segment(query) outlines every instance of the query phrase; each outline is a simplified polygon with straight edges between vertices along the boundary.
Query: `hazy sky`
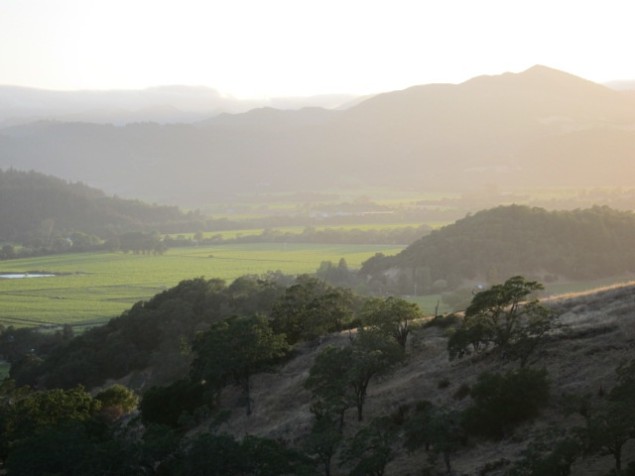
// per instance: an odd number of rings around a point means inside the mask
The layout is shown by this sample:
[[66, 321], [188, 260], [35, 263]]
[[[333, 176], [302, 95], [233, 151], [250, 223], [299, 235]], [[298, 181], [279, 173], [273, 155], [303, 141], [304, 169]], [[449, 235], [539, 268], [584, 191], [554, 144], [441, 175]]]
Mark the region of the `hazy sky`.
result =
[[460, 82], [477, 75], [521, 71], [535, 64], [543, 64], [599, 82], [616, 79], [635, 79], [633, 5], [631, 0], [410, 0], [0, 0], [0, 83], [54, 89], [124, 89], [173, 84], [204, 85], [238, 97], [380, 92], [434, 82]]

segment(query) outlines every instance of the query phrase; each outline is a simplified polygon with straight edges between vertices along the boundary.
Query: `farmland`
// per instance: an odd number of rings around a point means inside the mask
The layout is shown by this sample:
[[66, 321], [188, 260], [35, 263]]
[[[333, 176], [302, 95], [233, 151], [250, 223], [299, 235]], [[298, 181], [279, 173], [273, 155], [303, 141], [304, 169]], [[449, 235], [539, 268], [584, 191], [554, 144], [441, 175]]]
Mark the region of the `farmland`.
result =
[[0, 261], [0, 273], [19, 272], [43, 272], [56, 273], [55, 277], [19, 279], [0, 279], [0, 324], [19, 326], [56, 325], [67, 323], [77, 326], [97, 324], [118, 315], [137, 301], [147, 299], [159, 292], [175, 285], [181, 280], [197, 277], [220, 278], [229, 282], [242, 275], [280, 271], [286, 274], [313, 273], [323, 261], [337, 261], [344, 257], [350, 267], [357, 267], [374, 253], [395, 254], [403, 248], [396, 246], [361, 245], [270, 244], [263, 243], [170, 249], [162, 256], [139, 255], [118, 253], [85, 253], [63, 254], [35, 258]]

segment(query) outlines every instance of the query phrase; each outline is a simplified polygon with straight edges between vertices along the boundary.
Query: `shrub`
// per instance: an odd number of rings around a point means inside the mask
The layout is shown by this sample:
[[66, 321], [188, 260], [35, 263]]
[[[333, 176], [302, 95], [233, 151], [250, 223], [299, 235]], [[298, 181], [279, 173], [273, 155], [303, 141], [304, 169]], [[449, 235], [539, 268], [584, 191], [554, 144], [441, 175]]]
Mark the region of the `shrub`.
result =
[[462, 321], [459, 317], [454, 314], [449, 314], [444, 316], [436, 316], [427, 322], [425, 323], [424, 327], [436, 327], [442, 329], [447, 329], [451, 327], [458, 327]]
[[456, 400], [461, 400], [465, 398], [470, 395], [471, 389], [469, 385], [464, 383], [456, 390], [457, 391], [453, 394], [453, 398]]
[[492, 373], [484, 373], [478, 376], [478, 380], [470, 392], [474, 401], [473, 405], [467, 409], [464, 416], [466, 428], [472, 434], [499, 439], [509, 435], [514, 427], [522, 422], [536, 417], [549, 400], [549, 384], [546, 369], [538, 370], [523, 368], [502, 374]]

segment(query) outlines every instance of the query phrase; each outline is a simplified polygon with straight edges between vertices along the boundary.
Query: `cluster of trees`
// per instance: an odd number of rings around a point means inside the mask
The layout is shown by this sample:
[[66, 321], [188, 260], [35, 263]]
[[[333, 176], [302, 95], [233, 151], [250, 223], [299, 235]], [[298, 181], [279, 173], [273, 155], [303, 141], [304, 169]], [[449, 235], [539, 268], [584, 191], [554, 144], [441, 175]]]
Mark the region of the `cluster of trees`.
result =
[[[270, 369], [291, 356], [292, 345], [305, 341], [314, 342], [329, 332], [361, 326], [344, 352], [338, 355], [338, 369], [352, 367], [345, 375], [351, 380], [340, 390], [347, 407], [355, 407], [361, 421], [368, 386], [373, 378], [402, 360], [410, 322], [420, 316], [418, 308], [397, 298], [365, 300], [344, 289], [334, 287], [314, 278], [302, 276], [290, 282], [288, 277], [273, 275], [265, 277], [245, 276], [227, 286], [222, 281], [198, 279], [186, 281], [144, 303], [139, 303], [122, 316], [74, 338], [69, 328], [54, 334], [42, 334], [32, 330], [4, 329], [0, 341], [2, 353], [12, 362], [13, 389], [41, 388], [40, 393], [50, 400], [57, 395], [82, 395], [83, 412], [63, 416], [30, 432], [29, 444], [35, 448], [56, 438], [67, 442], [82, 437], [91, 443], [80, 447], [80, 453], [73, 463], [54, 457], [45, 470], [77, 474], [89, 467], [97, 471], [103, 459], [97, 459], [89, 466], [83, 466], [94, 452], [117, 456], [112, 475], [121, 470], [120, 464], [144, 466], [137, 457], [150, 449], [142, 441], [130, 442], [120, 433], [101, 428], [95, 436], [97, 408], [78, 384], [94, 387], [111, 378], [117, 378], [153, 366], [161, 369], [163, 386], [154, 386], [145, 392], [139, 406], [141, 424], [147, 429], [162, 426], [169, 427], [181, 440], [185, 431], [204, 419], [223, 412], [219, 397], [225, 386], [236, 385], [241, 389], [247, 414], [257, 407], [250, 392], [250, 376]], [[225, 435], [207, 435], [184, 446], [172, 446], [168, 455], [157, 456], [157, 461], [178, 453], [180, 461], [169, 474], [196, 474], [197, 461], [219, 444], [237, 457], [218, 467], [227, 469], [239, 464], [254, 464], [252, 443], [263, 449], [261, 465], [274, 464], [263, 456], [273, 448], [284, 456], [286, 463], [276, 463], [276, 468], [259, 474], [277, 474], [294, 459], [310, 474], [315, 474], [315, 463], [308, 453], [288, 449], [279, 443], [262, 439], [237, 441]], [[17, 468], [26, 463], [16, 456], [21, 454], [15, 438], [8, 432], [6, 460], [13, 459], [8, 467]], [[12, 393], [5, 399], [9, 413], [13, 411], [16, 393]], [[333, 406], [330, 401], [317, 404], [313, 408]], [[31, 465], [45, 465], [44, 460], [37, 459]], [[138, 455], [131, 457], [131, 444]], [[16, 470], [12, 474], [27, 474]]]
[[[563, 277], [575, 279], [592, 279], [623, 274], [635, 270], [635, 252], [631, 245], [635, 237], [635, 213], [596, 206], [590, 209], [552, 212], [539, 208], [511, 205], [481, 211], [431, 233], [411, 245], [398, 255], [389, 257], [379, 255], [362, 264], [361, 274], [369, 279], [375, 289], [387, 292], [410, 294], [432, 292], [437, 287], [452, 289], [458, 287], [465, 280], [479, 279], [485, 282], [496, 283], [504, 277], [513, 275]], [[387, 275], [386, 270], [393, 268], [400, 272]]]
[[[151, 469], [154, 462], [148, 453], [150, 446], [143, 442], [134, 443], [131, 439], [126, 444], [121, 425], [122, 419], [136, 409], [139, 400], [136, 394], [122, 385], [114, 385], [93, 396], [80, 386], [70, 389], [33, 390], [27, 387], [17, 387], [12, 380], [5, 380], [0, 386], [0, 456], [7, 474], [21, 475], [48, 474], [143, 474], [141, 470], [131, 473], [126, 470], [134, 463]], [[139, 458], [135, 461], [135, 450], [142, 450]]]
[[[311, 410], [314, 416], [314, 423], [307, 441], [307, 451], [322, 464], [325, 474], [331, 474], [333, 464], [338, 455], [340, 468], [350, 468], [350, 474], [382, 474], [399, 449], [398, 435], [402, 435], [405, 449], [415, 451], [425, 447], [432, 462], [428, 470], [433, 471], [437, 457], [442, 455], [446, 470], [450, 475], [452, 454], [467, 444], [468, 438], [487, 438], [500, 439], [511, 435], [516, 426], [537, 416], [549, 400], [549, 383], [546, 370], [525, 367], [503, 373], [490, 372], [481, 374], [474, 385], [457, 398], [471, 397], [473, 402], [469, 406], [419, 402], [414, 408], [402, 407], [394, 414], [379, 415], [353, 433], [344, 431], [346, 410], [356, 407], [358, 423], [362, 421], [368, 386], [375, 378], [388, 372], [401, 362], [408, 359], [407, 342], [411, 329], [410, 325], [420, 314], [416, 306], [397, 298], [391, 297], [386, 299], [372, 299], [367, 301], [361, 314], [361, 325], [349, 345], [325, 348], [317, 356], [304, 386], [312, 392]], [[506, 309], [515, 321], [514, 331], [507, 331], [509, 320], [497, 319], [491, 323], [492, 332], [515, 334], [516, 330], [528, 326], [526, 316], [532, 311], [520, 309], [539, 307], [537, 303], [521, 303], [521, 298], [540, 286], [516, 276], [498, 288], [475, 295], [473, 309], [479, 308], [482, 315], [502, 315]], [[462, 332], [466, 321], [454, 320], [456, 334]], [[498, 356], [504, 344], [495, 347]], [[439, 325], [438, 319], [429, 325]]]
[[528, 281], [520, 276], [515, 276], [506, 281], [476, 294], [466, 311], [460, 325], [453, 333], [448, 342], [449, 355], [451, 359], [469, 354], [492, 350], [505, 360], [518, 360], [521, 368], [526, 366], [535, 355], [535, 352], [546, 337], [554, 328], [552, 313], [535, 298], [531, 298], [532, 294], [544, 289], [543, 285], [535, 281]]
[[578, 461], [589, 456], [609, 456], [612, 461], [612, 468], [605, 474], [617, 476], [630, 476], [635, 474], [635, 463], [631, 461], [625, 469], [622, 461], [625, 444], [635, 439], [635, 360], [621, 362], [616, 369], [617, 378], [614, 387], [607, 392], [601, 390], [597, 396], [587, 395], [566, 395], [567, 406], [564, 411], [565, 416], [575, 413], [583, 418], [583, 424], [550, 426], [544, 429], [533, 438], [506, 474], [510, 476], [558, 476], [572, 474], [572, 466]]
[[[234, 317], [244, 318], [258, 315], [267, 318], [276, 333], [284, 333], [289, 344], [314, 339], [324, 334], [356, 326], [356, 316], [365, 300], [349, 290], [335, 287], [315, 278], [306, 275], [295, 278], [278, 273], [270, 273], [263, 276], [244, 276], [227, 285], [223, 280], [198, 278], [181, 282], [175, 287], [158, 294], [148, 301], [138, 303], [118, 317], [101, 326], [90, 329], [70, 341], [58, 346], [42, 346], [39, 341], [41, 335], [34, 330], [25, 332], [37, 337], [31, 347], [25, 346], [23, 354], [15, 354], [11, 376], [20, 384], [68, 388], [81, 383], [90, 387], [101, 384], [108, 379], [120, 378], [130, 373], [151, 367], [155, 369], [149, 383], [167, 382], [175, 379], [187, 369], [193, 358], [191, 348], [201, 330]], [[12, 330], [0, 342], [0, 355], [6, 352]]]

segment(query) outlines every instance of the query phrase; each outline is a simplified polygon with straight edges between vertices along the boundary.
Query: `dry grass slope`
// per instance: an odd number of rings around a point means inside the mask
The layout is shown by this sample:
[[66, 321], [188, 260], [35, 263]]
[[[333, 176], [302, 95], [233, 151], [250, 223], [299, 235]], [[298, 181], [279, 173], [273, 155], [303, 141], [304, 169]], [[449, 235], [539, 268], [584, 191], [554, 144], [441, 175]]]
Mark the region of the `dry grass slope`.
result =
[[[615, 368], [621, 361], [635, 358], [635, 282], [578, 294], [550, 298], [544, 302], [559, 315], [559, 320], [564, 326], [551, 336], [537, 365], [547, 367], [552, 384], [552, 398], [549, 406], [538, 420], [518, 428], [512, 437], [501, 442], [472, 441], [455, 455], [453, 463], [457, 475], [502, 474], [504, 470], [481, 472], [487, 463], [503, 458], [514, 461], [533, 433], [553, 423], [562, 426], [584, 424], [581, 417], [563, 417], [561, 411], [566, 395], [592, 394], [595, 399], [601, 391], [610, 389], [615, 381]], [[462, 384], [473, 385], [478, 374], [486, 370], [507, 370], [515, 364], [503, 364], [491, 357], [448, 361], [446, 349], [446, 337], [442, 329], [419, 327], [409, 341], [409, 360], [389, 376], [371, 383], [365, 412], [367, 420], [396, 411], [402, 405], [412, 405], [420, 399], [461, 408], [469, 404], [469, 397], [458, 401], [453, 396]], [[230, 389], [223, 394], [224, 403], [234, 407], [231, 418], [221, 429], [240, 437], [249, 434], [283, 439], [299, 445], [311, 426], [312, 416], [309, 410], [310, 395], [302, 386], [316, 355], [325, 345], [347, 345], [348, 333], [325, 337], [319, 344], [303, 346], [297, 350], [297, 356], [275, 373], [258, 375], [254, 380], [254, 413], [248, 418], [239, 406], [239, 394]], [[425, 451], [409, 454], [397, 444], [398, 457], [386, 468], [389, 475], [419, 475], [426, 458]], [[574, 466], [572, 474], [583, 476], [606, 474], [611, 466], [611, 457], [599, 458], [580, 459]], [[635, 446], [630, 442], [624, 450], [624, 464], [635, 460]], [[352, 410], [348, 413], [347, 431], [352, 433], [359, 427]], [[446, 379], [450, 384], [441, 389], [439, 383]]]

